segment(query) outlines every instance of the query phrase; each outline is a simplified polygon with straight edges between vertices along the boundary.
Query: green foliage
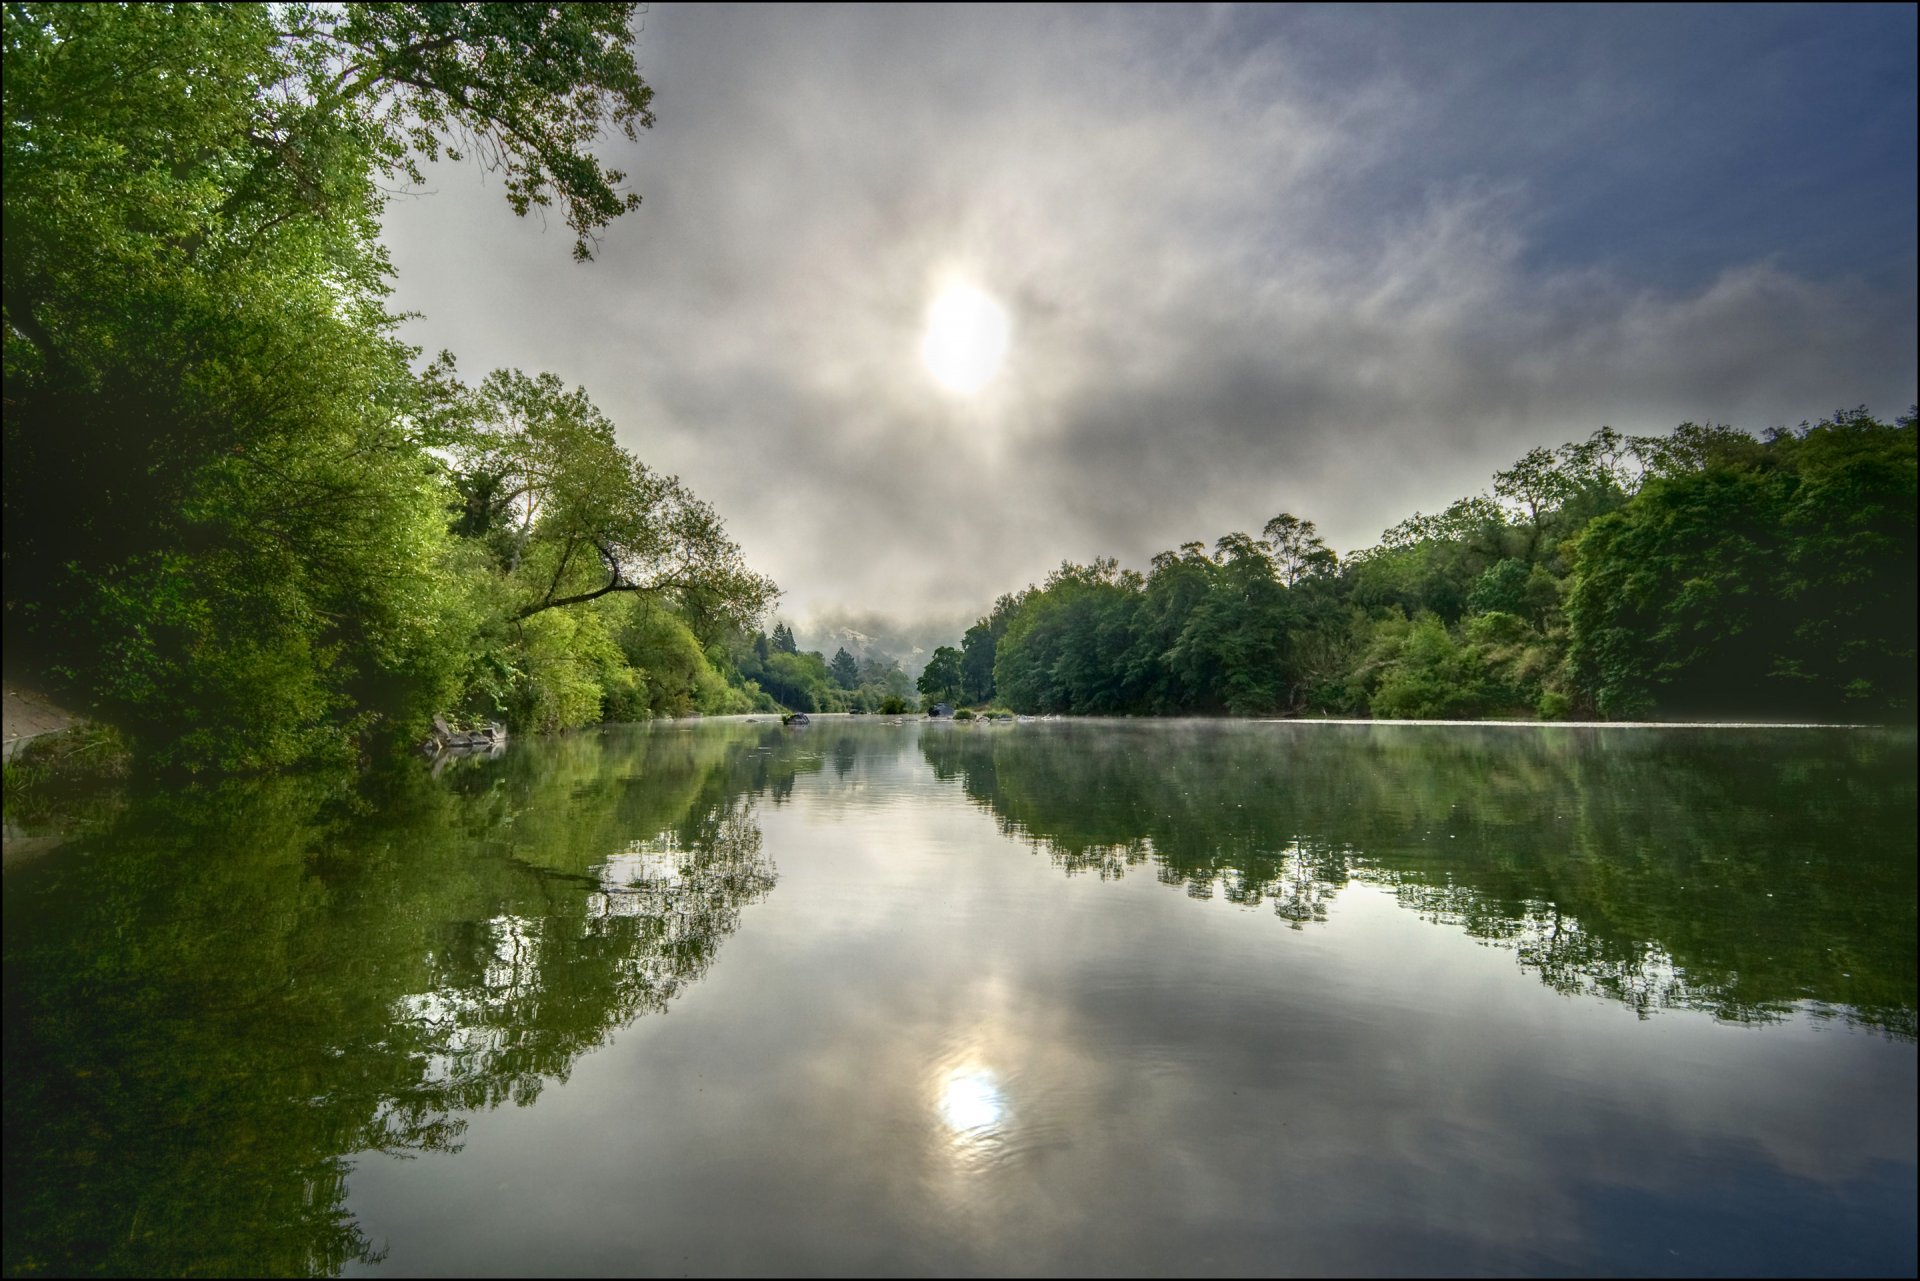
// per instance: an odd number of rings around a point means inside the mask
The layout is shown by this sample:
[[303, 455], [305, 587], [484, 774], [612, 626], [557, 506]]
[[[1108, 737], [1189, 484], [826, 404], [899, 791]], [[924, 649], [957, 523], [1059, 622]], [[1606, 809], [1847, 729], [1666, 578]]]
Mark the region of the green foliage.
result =
[[972, 702], [985, 702], [995, 696], [994, 667], [999, 639], [1003, 636], [1017, 602], [1013, 596], [1003, 596], [990, 616], [981, 619], [964, 634], [961, 647], [961, 684], [963, 696]]
[[468, 153], [504, 176], [508, 202], [518, 215], [559, 202], [575, 235], [574, 258], [588, 260], [595, 231], [640, 204], [639, 195], [617, 191], [626, 175], [604, 167], [590, 148], [610, 128], [631, 140], [652, 123], [651, 91], [638, 74], [632, 50], [634, 3], [577, 3], [537, 6], [427, 3], [344, 4], [288, 6], [281, 17], [317, 110], [342, 112], [377, 130], [378, 154], [387, 170], [403, 172], [416, 184], [424, 181], [416, 158], [460, 160]]
[[1578, 570], [1567, 605], [1573, 672], [1605, 714], [1751, 714], [1771, 708], [1814, 714], [1878, 717], [1909, 712], [1914, 700], [1915, 435], [1912, 415], [1889, 427], [1861, 410], [1762, 443], [1713, 440], [1695, 470], [1672, 470], [1649, 481], [1624, 509], [1594, 522], [1577, 544]]
[[964, 664], [993, 653], [993, 695], [1026, 712], [1266, 715], [1311, 710], [1412, 718], [1726, 712], [1886, 716], [1914, 705], [1914, 425], [1910, 415], [1891, 428], [1858, 411], [1761, 442], [1725, 427], [1682, 424], [1667, 438], [1628, 437], [1604, 427], [1583, 442], [1533, 450], [1494, 478], [1494, 495], [1459, 500], [1436, 516], [1415, 515], [1342, 563], [1317, 540], [1312, 523], [1283, 512], [1255, 539], [1240, 533], [1158, 554], [1144, 578], [1107, 560], [1063, 566], [1042, 585], [1007, 598], [967, 633], [962, 672], [970, 695], [986, 687]]
[[[846, 693], [838, 684], [821, 656], [815, 652], [799, 653], [775, 646], [764, 660], [752, 660], [743, 664], [742, 671], [782, 706], [804, 712], [845, 710], [852, 704]], [[782, 626], [776, 626], [776, 633], [784, 632], [789, 643], [792, 635]]]
[[591, 611], [549, 612], [524, 621], [518, 651], [525, 677], [517, 687], [512, 719], [515, 724], [539, 732], [554, 732], [596, 722], [601, 718], [606, 676], [623, 662], [619, 649]]
[[1286, 587], [1293, 587], [1306, 578], [1331, 574], [1337, 568], [1338, 558], [1318, 535], [1314, 522], [1300, 519], [1289, 513], [1281, 513], [1270, 520], [1263, 529], [1263, 537], [1272, 554], [1277, 576]]
[[[755, 798], [791, 785], [794, 773], [821, 765], [752, 751], [754, 726], [715, 727], [701, 737], [626, 731], [454, 764], [436, 780], [414, 762], [350, 779], [331, 771], [138, 790], [79, 836], [114, 856], [54, 858], [7, 870], [9, 1020], [5, 1048], [9, 1275], [334, 1275], [382, 1254], [355, 1223], [345, 1186], [353, 1153], [457, 1153], [470, 1114], [532, 1101], [620, 1028], [666, 1009], [708, 970], [745, 911], [777, 882], [755, 819]], [[608, 854], [640, 845], [672, 861], [673, 881], [641, 894], [608, 872]], [[521, 922], [540, 932], [540, 947], [500, 949]], [[426, 993], [447, 1001], [436, 1018], [418, 1017]], [[83, 872], [87, 893], [74, 897], [72, 873]]]
[[957, 696], [962, 683], [962, 652], [948, 646], [941, 646], [936, 648], [916, 683], [917, 690], [931, 703], [938, 701], [952, 702]]
[[41, 735], [28, 742], [4, 764], [4, 813], [9, 823], [30, 823], [64, 810], [126, 780], [133, 770], [133, 745], [114, 727], [92, 722], [81, 722], [61, 731]]
[[844, 689], [854, 689], [860, 680], [856, 661], [850, 653], [842, 647], [837, 650], [829, 665], [829, 671], [835, 681]]
[[904, 701], [913, 688], [895, 660], [873, 651], [858, 660], [841, 648], [830, 665], [816, 652], [799, 652], [788, 627], [776, 623], [774, 639], [759, 635], [740, 647], [735, 659], [741, 675], [765, 691], [770, 703], [806, 711], [878, 711], [889, 697]]
[[683, 716], [693, 712], [716, 713], [747, 708], [736, 707], [721, 676], [682, 618], [660, 603], [640, 598], [608, 603], [604, 608], [619, 620], [615, 634], [622, 653], [636, 675], [639, 702], [625, 715], [607, 715], [607, 720], [640, 720], [652, 716]]
[[450, 355], [435, 369], [436, 388], [450, 403], [447, 443], [463, 500], [455, 526], [487, 542], [519, 603], [515, 619], [624, 592], [684, 601], [697, 597], [701, 620], [708, 628], [751, 627], [778, 593], [772, 582], [750, 571], [716, 513], [672, 477], [658, 475], [616, 443], [614, 427], [579, 387], [570, 392], [550, 373], [531, 378], [517, 370], [494, 371], [472, 392], [454, 379]]
[[1501, 612], [1540, 623], [1558, 606], [1559, 600], [1555, 579], [1543, 566], [1508, 557], [1490, 567], [1477, 581], [1466, 602], [1471, 613]]
[[702, 651], [753, 625], [775, 589], [745, 567], [710, 507], [628, 455], [583, 392], [507, 370], [467, 389], [446, 355], [419, 372], [386, 307], [389, 267], [378, 238], [384, 179], [463, 152], [503, 174], [512, 207], [562, 206], [582, 258], [596, 232], [635, 201], [589, 149], [602, 132], [647, 126], [650, 96], [632, 61], [631, 5], [27, 5], [4, 9], [6, 592], [9, 648], [24, 636], [113, 713], [157, 760], [194, 769], [249, 770], [331, 758], [414, 737], [436, 711], [508, 716], [523, 725], [559, 727], [692, 705], [736, 707], [754, 696], [673, 637], [659, 677], [616, 657], [611, 614], [531, 624], [537, 614], [633, 592], [681, 615]]
[[1438, 617], [1422, 614], [1406, 632], [1370, 702], [1375, 714], [1395, 718], [1469, 718], [1485, 711], [1484, 675], [1473, 651], [1456, 643]]

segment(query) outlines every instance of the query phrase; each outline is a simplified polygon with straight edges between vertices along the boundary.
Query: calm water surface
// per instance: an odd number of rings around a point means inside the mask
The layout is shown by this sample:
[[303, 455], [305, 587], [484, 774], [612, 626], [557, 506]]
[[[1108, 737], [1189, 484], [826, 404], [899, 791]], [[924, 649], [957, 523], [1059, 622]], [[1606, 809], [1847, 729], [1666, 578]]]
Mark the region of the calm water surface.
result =
[[1907, 1274], [1916, 1271], [1916, 758], [1912, 733], [1825, 730], [1589, 730], [1194, 723], [885, 724], [873, 719], [660, 725], [515, 746], [505, 757], [361, 783], [290, 778], [133, 799], [55, 850], [12, 859], [5, 877], [6, 1272], [164, 1274]]

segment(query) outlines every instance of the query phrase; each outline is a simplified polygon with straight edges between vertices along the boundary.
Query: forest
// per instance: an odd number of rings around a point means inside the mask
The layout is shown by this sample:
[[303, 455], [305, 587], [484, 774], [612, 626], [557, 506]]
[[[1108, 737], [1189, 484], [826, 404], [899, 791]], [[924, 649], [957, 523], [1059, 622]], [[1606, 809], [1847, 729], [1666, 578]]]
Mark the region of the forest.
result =
[[1531, 451], [1481, 496], [1395, 526], [1376, 547], [1340, 558], [1298, 517], [1160, 554], [1144, 573], [1098, 559], [1006, 597], [913, 681], [886, 654], [802, 653], [784, 622], [765, 630], [780, 591], [746, 560], [710, 504], [632, 454], [584, 389], [512, 368], [474, 374], [402, 342], [379, 220], [385, 201], [435, 162], [479, 163], [496, 175], [514, 212], [563, 218], [578, 262], [591, 263], [601, 231], [640, 200], [591, 147], [652, 125], [652, 91], [636, 69], [631, 4], [17, 5], [4, 8], [4, 640], [9, 660], [53, 682], [161, 767], [226, 773], [365, 759], [416, 743], [434, 715], [546, 733], [604, 721], [777, 709], [897, 711], [938, 700], [1077, 714], [1341, 714], [1391, 717], [1788, 715], [1908, 717], [1914, 696], [1914, 415], [1887, 425], [1860, 410], [1764, 439], [1691, 423], [1660, 439], [1601, 431], [1583, 443]]
[[1043, 583], [1003, 597], [932, 664], [964, 698], [1029, 712], [1111, 715], [1334, 715], [1397, 718], [1813, 718], [1874, 722], [1911, 719], [1915, 692], [1915, 412], [1885, 424], [1862, 407], [1758, 439], [1723, 425], [1683, 423], [1666, 437], [1628, 436], [1603, 426], [1584, 441], [1534, 449], [1492, 478], [1491, 491], [1397, 524], [1375, 546], [1341, 558], [1320, 539], [1314, 521], [1279, 513], [1255, 536], [1240, 531], [1157, 554], [1144, 574], [1107, 559], [1061, 566]]

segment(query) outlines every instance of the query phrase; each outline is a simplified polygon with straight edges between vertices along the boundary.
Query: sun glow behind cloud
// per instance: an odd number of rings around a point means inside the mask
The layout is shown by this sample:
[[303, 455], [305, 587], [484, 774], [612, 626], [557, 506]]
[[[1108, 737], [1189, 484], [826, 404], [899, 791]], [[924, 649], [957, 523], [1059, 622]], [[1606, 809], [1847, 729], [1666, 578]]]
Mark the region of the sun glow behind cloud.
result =
[[[1657, 178], [1726, 149], [1674, 126], [1699, 117], [1689, 51], [1747, 41], [1734, 154], [1800, 159], [1778, 149], [1777, 44], [1739, 11], [1678, 24], [1697, 33], [1662, 59], [1590, 56], [1569, 25], [1629, 52], [1672, 45], [1656, 9], [1471, 22], [1410, 10], [1182, 9], [1023, 9], [1021, 22], [960, 7], [800, 10], [664, 5], [647, 19], [647, 70], [675, 119], [621, 156], [648, 205], [613, 227], [593, 267], [556, 275], [565, 240], [512, 217], [483, 175], [444, 165], [430, 197], [392, 202], [386, 216], [411, 343], [459, 352], [463, 369], [542, 368], [585, 386], [650, 466], [680, 475], [721, 512], [755, 567], [780, 581], [791, 620], [834, 605], [918, 618], [1037, 582], [1063, 559], [1109, 555], [1141, 568], [1155, 552], [1295, 511], [1343, 551], [1367, 545], [1398, 520], [1473, 492], [1531, 446], [1583, 438], [1599, 425], [1662, 434], [1689, 416], [1761, 428], [1865, 401], [1882, 413], [1913, 401], [1910, 117], [1798, 102], [1792, 111], [1859, 123], [1805, 138], [1899, 129], [1870, 168], [1906, 175], [1907, 187], [1877, 203], [1905, 220], [1899, 258], [1852, 278], [1803, 271], [1738, 210], [1739, 244], [1681, 277], [1588, 234], [1628, 207], [1651, 211], [1619, 232], [1664, 243], [1647, 218], [1718, 245], [1699, 217], [1673, 218]], [[1006, 344], [934, 338], [947, 285], [1000, 309]], [[920, 483], [930, 449], [969, 470], [968, 502], [929, 502]], [[1560, 72], [1583, 77], [1551, 137], [1521, 124]], [[1502, 68], [1541, 66], [1518, 84]]]
[[972, 394], [982, 388], [1000, 369], [1008, 348], [1010, 328], [1006, 312], [993, 298], [970, 284], [950, 284], [929, 305], [920, 351], [923, 364], [941, 386], [960, 395]]

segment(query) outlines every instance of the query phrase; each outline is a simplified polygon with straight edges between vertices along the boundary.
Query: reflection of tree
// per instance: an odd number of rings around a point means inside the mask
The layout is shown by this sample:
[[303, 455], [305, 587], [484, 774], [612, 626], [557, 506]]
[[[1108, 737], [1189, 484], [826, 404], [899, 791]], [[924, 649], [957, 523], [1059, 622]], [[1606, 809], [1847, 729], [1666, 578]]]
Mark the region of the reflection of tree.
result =
[[[1703, 1008], [1735, 1021], [1763, 1021], [1783, 1016], [1789, 1007], [1781, 1001], [1747, 1008], [1727, 1005], [1715, 991], [1696, 989], [1670, 955], [1656, 943], [1597, 935], [1553, 903], [1530, 901], [1512, 905], [1485, 898], [1470, 887], [1388, 879], [1399, 902], [1432, 922], [1459, 926], [1476, 939], [1513, 950], [1521, 964], [1563, 995], [1590, 994], [1622, 1001], [1644, 1017], [1661, 1008]], [[1358, 880], [1378, 879], [1362, 868]]]
[[284, 778], [138, 800], [74, 848], [7, 874], [6, 915], [6, 1272], [326, 1275], [378, 1255], [343, 1208], [348, 1156], [358, 1151], [431, 1152], [459, 1147], [463, 1110], [529, 1101], [614, 1029], [664, 1005], [706, 971], [745, 907], [772, 889], [774, 870], [761, 848], [753, 801], [797, 766], [761, 750], [750, 726], [566, 741], [457, 767], [438, 782], [413, 769], [363, 788], [326, 778]]
[[1912, 735], [1873, 733], [1448, 729], [1392, 726], [1067, 724], [1003, 732], [928, 734], [921, 747], [937, 778], [954, 779], [1010, 833], [1042, 847], [1066, 872], [1116, 877], [1138, 863], [1195, 897], [1269, 904], [1296, 928], [1324, 917], [1328, 901], [1351, 880], [1389, 887], [1404, 906], [1506, 949], [1557, 991], [1608, 996], [1645, 1013], [1664, 1007], [1697, 1008], [1735, 1022], [1774, 1019], [1805, 1003], [1905, 1039], [1915, 1035], [1915, 827]]
[[775, 881], [748, 806], [739, 804], [705, 830], [696, 844], [683, 844], [671, 830], [610, 857], [578, 896], [561, 900], [548, 915], [503, 914], [482, 922], [463, 922], [433, 964], [435, 982], [428, 990], [399, 998], [393, 1011], [427, 1065], [412, 1098], [435, 1112], [534, 1102], [547, 1079], [565, 1080], [574, 1059], [643, 1013], [662, 1011], [685, 986], [705, 975], [721, 940], [737, 928], [741, 907], [764, 897]]

